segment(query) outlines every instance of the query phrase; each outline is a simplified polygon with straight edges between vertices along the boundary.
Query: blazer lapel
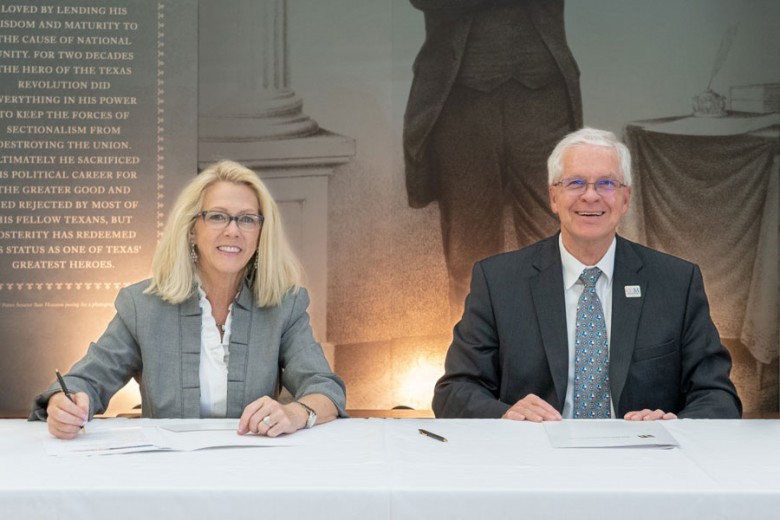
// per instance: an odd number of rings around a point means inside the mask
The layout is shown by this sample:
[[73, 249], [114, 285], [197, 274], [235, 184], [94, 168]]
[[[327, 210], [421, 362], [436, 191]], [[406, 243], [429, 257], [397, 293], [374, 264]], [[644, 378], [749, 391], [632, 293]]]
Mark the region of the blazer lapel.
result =
[[247, 387], [245, 383], [248, 370], [248, 352], [254, 300], [251, 287], [245, 283], [242, 287], [232, 306], [231, 331], [229, 349], [228, 372], [227, 405], [227, 417], [241, 417], [245, 403], [244, 392]]
[[545, 352], [558, 399], [559, 411], [563, 409], [568, 381], [568, 346], [562, 267], [558, 245], [558, 235], [556, 234], [543, 247], [533, 265], [539, 271], [539, 275], [531, 283], [531, 294]]
[[638, 325], [647, 289], [647, 282], [639, 273], [643, 265], [641, 260], [636, 254], [629, 242], [618, 237], [617, 241], [613, 284], [611, 329], [610, 340], [610, 357], [609, 366], [611, 396], [616, 415], [620, 414], [619, 405], [621, 396], [627, 377], [634, 349]]
[[200, 417], [200, 386], [199, 375], [201, 340], [202, 311], [200, 307], [196, 290], [195, 294], [180, 305], [181, 333], [181, 350], [182, 356], [181, 377], [182, 391], [181, 416], [187, 418]]

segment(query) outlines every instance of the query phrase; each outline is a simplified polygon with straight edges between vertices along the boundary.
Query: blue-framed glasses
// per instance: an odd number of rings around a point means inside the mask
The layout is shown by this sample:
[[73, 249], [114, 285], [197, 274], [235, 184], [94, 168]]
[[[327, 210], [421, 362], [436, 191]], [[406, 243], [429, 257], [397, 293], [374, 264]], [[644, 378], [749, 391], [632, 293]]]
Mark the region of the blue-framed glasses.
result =
[[597, 193], [604, 194], [609, 194], [621, 188], [627, 187], [624, 183], [613, 179], [602, 179], [592, 182], [588, 182], [583, 179], [575, 178], [570, 178], [566, 179], [562, 179], [552, 185], [562, 187], [567, 192], [580, 194], [586, 192], [588, 186], [592, 185]]

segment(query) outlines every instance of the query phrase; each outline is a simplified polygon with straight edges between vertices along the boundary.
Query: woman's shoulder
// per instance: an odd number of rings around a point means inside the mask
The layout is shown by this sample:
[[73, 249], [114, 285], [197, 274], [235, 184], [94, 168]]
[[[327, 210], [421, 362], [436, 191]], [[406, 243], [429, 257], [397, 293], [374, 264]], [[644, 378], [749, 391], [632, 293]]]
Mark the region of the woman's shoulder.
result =
[[120, 289], [119, 294], [125, 294], [134, 296], [138, 296], [143, 295], [145, 290], [147, 289], [151, 282], [151, 279], [147, 279], [128, 285]]
[[306, 288], [302, 286], [294, 286], [289, 288], [282, 299], [281, 306], [292, 306], [303, 305], [305, 309], [310, 303], [309, 293]]
[[146, 279], [121, 288], [116, 298], [117, 305], [120, 305], [124, 302], [128, 302], [132, 301], [135, 305], [142, 304], [145, 306], [151, 306], [157, 303], [164, 303], [160, 297], [154, 294], [150, 294], [146, 292], [147, 289], [151, 283], [151, 279]]
[[282, 296], [278, 304], [272, 305], [263, 305], [259, 304], [251, 285], [249, 283], [245, 283], [236, 300], [239, 305], [248, 308], [255, 308], [259, 311], [264, 312], [270, 312], [284, 310], [303, 305], [305, 309], [310, 303], [309, 293], [306, 288], [300, 285], [294, 285], [288, 288]]

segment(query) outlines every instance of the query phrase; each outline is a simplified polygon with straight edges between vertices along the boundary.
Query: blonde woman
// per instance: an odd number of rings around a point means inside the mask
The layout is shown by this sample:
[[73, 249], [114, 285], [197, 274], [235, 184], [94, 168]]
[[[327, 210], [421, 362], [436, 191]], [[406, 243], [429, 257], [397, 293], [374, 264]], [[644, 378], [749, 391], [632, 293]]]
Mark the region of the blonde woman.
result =
[[[345, 390], [343, 382], [330, 369], [319, 344], [314, 340], [309, 322], [307, 291], [300, 286], [301, 270], [284, 237], [278, 209], [266, 187], [252, 170], [232, 161], [221, 161], [205, 169], [183, 190], [176, 203], [152, 263], [153, 278], [122, 289], [115, 300], [116, 314], [104, 333], [64, 377], [72, 402], [56, 383], [36, 398], [31, 420], [47, 420], [50, 433], [58, 438], [73, 438], [92, 416], [105, 410], [111, 397], [132, 377], [140, 382], [143, 417], [174, 418], [221, 417], [240, 418], [238, 432], [274, 436], [290, 433], [345, 415]], [[276, 400], [281, 386], [288, 389], [295, 400], [284, 405]]]

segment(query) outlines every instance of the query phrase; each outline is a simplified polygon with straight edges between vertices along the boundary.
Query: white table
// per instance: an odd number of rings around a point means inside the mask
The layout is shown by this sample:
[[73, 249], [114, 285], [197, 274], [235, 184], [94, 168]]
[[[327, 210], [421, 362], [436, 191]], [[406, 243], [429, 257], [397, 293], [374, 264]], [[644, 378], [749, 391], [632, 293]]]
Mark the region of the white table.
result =
[[[341, 420], [294, 434], [302, 445], [289, 447], [216, 449], [191, 452], [161, 452], [89, 457], [55, 457], [46, 455], [41, 438], [47, 434], [45, 424], [0, 419], [0, 519], [72, 518], [77, 519], [268, 519], [394, 519], [591, 518], [674, 519], [777, 518], [780, 513], [780, 420], [691, 421], [681, 420], [663, 423], [680, 444], [680, 449], [552, 449], [542, 425], [497, 420], [353, 419]], [[105, 419], [113, 424], [160, 425], [162, 420]], [[449, 438], [445, 444], [417, 434], [422, 427]]]

